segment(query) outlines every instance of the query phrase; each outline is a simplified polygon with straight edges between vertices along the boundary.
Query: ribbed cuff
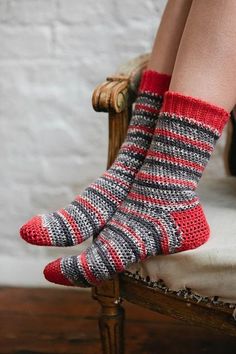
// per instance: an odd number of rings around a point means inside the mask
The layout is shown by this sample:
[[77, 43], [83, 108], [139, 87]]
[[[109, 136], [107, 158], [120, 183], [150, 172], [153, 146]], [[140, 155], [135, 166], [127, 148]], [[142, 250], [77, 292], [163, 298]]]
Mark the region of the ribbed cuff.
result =
[[189, 118], [208, 126], [213, 129], [217, 130], [221, 134], [224, 127], [229, 118], [229, 113], [225, 109], [221, 108], [197, 98], [192, 97], [183, 95], [176, 92], [171, 92], [169, 91], [165, 93], [164, 100], [161, 110], [161, 113], [166, 113], [184, 117]]
[[169, 88], [171, 77], [170, 75], [159, 73], [155, 71], [151, 70], [147, 70], [143, 72], [139, 88], [139, 92], [142, 91], [146, 91], [163, 96], [164, 94]]

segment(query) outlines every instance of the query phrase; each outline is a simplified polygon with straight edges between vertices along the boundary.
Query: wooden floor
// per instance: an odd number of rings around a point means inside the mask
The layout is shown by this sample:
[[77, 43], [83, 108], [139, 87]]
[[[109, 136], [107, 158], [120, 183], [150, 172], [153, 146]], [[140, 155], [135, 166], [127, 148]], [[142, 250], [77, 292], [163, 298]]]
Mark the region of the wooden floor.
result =
[[[99, 305], [92, 300], [89, 292], [81, 292], [77, 290], [40, 289], [0, 288], [0, 316], [1, 320], [0, 335], [0, 353], [34, 354], [32, 353], [97, 354], [101, 353], [99, 334], [97, 327], [97, 319], [99, 311]], [[134, 305], [126, 303], [124, 306], [126, 310], [126, 354], [186, 354], [231, 354], [236, 353], [236, 338], [221, 335], [217, 333], [199, 328], [194, 328]]]

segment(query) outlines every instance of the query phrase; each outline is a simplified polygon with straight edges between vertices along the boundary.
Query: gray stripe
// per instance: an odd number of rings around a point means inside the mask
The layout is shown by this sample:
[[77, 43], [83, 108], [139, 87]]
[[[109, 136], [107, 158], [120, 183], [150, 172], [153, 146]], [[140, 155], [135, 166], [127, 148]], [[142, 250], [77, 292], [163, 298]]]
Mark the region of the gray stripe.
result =
[[[115, 208], [116, 210], [117, 204], [103, 194], [91, 187], [88, 187], [86, 190], [89, 196], [89, 193], [95, 194], [96, 196], [105, 202], [108, 206], [114, 210]], [[98, 201], [99, 203], [99, 200]]]
[[[62, 231], [66, 239], [66, 243], [64, 242], [67, 246], [73, 246], [74, 244], [74, 242], [71, 235], [70, 230], [68, 227], [68, 226], [64, 221], [62, 217], [56, 212], [53, 212], [52, 214], [53, 216], [58, 222], [60, 226], [60, 232]], [[60, 239], [63, 240], [63, 239], [60, 234]], [[57, 236], [59, 235], [54, 235]]]
[[[135, 257], [135, 260], [138, 261], [140, 256], [140, 252], [139, 251], [136, 243], [132, 241], [132, 239], [116, 226], [110, 224], [110, 223], [105, 227], [109, 230], [114, 231], [114, 233], [115, 233], [121, 236], [121, 237], [128, 245], [130, 249], [133, 253]], [[135, 232], [134, 229], [133, 231]], [[119, 250], [119, 247], [118, 248]]]
[[78, 265], [77, 256], [69, 256], [71, 257], [66, 257], [62, 259], [61, 264], [62, 273], [63, 273], [65, 277], [72, 281], [76, 284], [77, 281], [79, 284], [81, 283], [84, 287], [91, 287], [91, 286], [87, 279], [86, 279], [81, 271], [79, 271]]
[[[178, 165], [175, 164], [171, 162], [163, 161], [156, 161], [156, 158], [146, 157], [145, 161], [145, 165], [149, 162], [152, 166], [154, 162], [159, 168], [163, 166], [164, 170], [169, 171], [164, 175], [168, 175], [168, 172], [172, 173], [173, 171], [175, 174], [175, 176], [181, 176], [180, 173], [181, 172], [185, 173], [188, 177], [190, 180], [195, 178], [195, 179], [199, 180], [202, 175], [202, 173], [198, 172], [192, 168], [190, 167], [185, 167]], [[158, 174], [160, 175], [160, 169]]]
[[148, 103], [146, 104], [153, 105], [156, 109], [156, 105], [159, 108], [162, 104], [163, 100], [163, 96], [150, 94], [145, 92], [142, 92], [138, 98], [137, 97], [136, 103]]
[[162, 121], [167, 121], [167, 122], [171, 120], [173, 122], [181, 126], [187, 127], [191, 129], [195, 129], [198, 131], [208, 135], [215, 140], [219, 139], [219, 135], [215, 133], [214, 132], [212, 128], [212, 130], [206, 126], [204, 126], [200, 124], [188, 121], [186, 118], [175, 115], [169, 115], [168, 113], [162, 112], [159, 116], [159, 121], [164, 120]]
[[[173, 154], [173, 147], [179, 149], [181, 149], [188, 152], [189, 160], [191, 157], [190, 153], [191, 154], [195, 154], [194, 153], [204, 158], [205, 159], [209, 159], [211, 155], [210, 153], [203, 150], [192, 145], [187, 144], [177, 139], [175, 139], [160, 135], [156, 134], [158, 135], [154, 135], [152, 142], [152, 150], [155, 151], [160, 151], [159, 147], [159, 143], [162, 143], [165, 147], [166, 145], [166, 151], [172, 151], [172, 156]], [[174, 156], [178, 156], [177, 154]], [[181, 154], [179, 154], [182, 158]], [[176, 154], [176, 149], [175, 152]]]
[[[158, 242], [157, 235], [158, 233], [156, 228], [152, 223], [147, 221], [143, 218], [143, 219], [140, 217], [136, 217], [136, 216], [132, 214], [132, 209], [130, 215], [131, 215], [133, 220], [140, 224], [150, 232], [151, 230], [151, 233], [153, 240], [155, 244], [155, 249], [158, 253], [161, 249], [160, 248], [160, 242]], [[116, 214], [117, 215], [118, 215], [122, 218], [126, 216], [127, 214], [120, 210], [118, 210]], [[148, 242], [148, 237], [147, 239], [143, 239], [145, 244]], [[142, 213], [140, 210], [142, 209], [139, 209], [139, 212]], [[144, 233], [143, 233], [144, 235], [146, 234]], [[143, 204], [142, 207], [143, 209]], [[148, 210], [147, 213], [148, 215]], [[136, 210], [138, 210], [137, 208]], [[128, 200], [127, 201], [128, 203]]]
[[[95, 239], [94, 244], [96, 246], [96, 250], [101, 259], [103, 263], [106, 267], [110, 275], [114, 274], [114, 270], [110, 264], [106, 254], [103, 249], [102, 241], [99, 241], [99, 239]], [[99, 278], [99, 271], [97, 276], [95, 276]], [[98, 261], [96, 258], [96, 263], [97, 265]], [[109, 253], [108, 250], [107, 252]], [[101, 246], [100, 244], [101, 242]]]
[[84, 206], [77, 201], [76, 200], [72, 202], [71, 201], [71, 206], [72, 205], [83, 214], [84, 214], [84, 215], [95, 233], [97, 230], [97, 228], [95, 224], [95, 220], [96, 222], [97, 220], [96, 218], [92, 218], [90, 214]]

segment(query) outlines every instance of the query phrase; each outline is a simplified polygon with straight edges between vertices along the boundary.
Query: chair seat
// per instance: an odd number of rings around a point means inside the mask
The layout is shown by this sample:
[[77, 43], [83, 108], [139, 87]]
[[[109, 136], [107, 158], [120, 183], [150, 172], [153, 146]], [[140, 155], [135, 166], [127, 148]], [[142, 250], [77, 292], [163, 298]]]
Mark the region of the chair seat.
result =
[[218, 296], [220, 300], [227, 302], [236, 303], [236, 197], [236, 177], [224, 177], [226, 178], [213, 180], [206, 178], [202, 180], [198, 191], [211, 228], [211, 237], [208, 242], [197, 249], [165, 256], [159, 256], [151, 257], [144, 262], [132, 265], [127, 271], [138, 274], [143, 278], [150, 277], [150, 281], [155, 282], [162, 279], [167, 287], [171, 290], [176, 291], [183, 289], [190, 288], [193, 293], [206, 297], [211, 297]]

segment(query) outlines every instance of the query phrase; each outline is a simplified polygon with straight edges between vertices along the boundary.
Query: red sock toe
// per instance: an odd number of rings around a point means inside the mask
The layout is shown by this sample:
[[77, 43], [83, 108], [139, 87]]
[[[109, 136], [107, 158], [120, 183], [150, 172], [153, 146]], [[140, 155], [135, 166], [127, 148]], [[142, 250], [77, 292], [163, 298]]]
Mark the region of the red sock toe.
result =
[[21, 237], [27, 242], [36, 245], [41, 245], [48, 246], [52, 245], [47, 228], [43, 227], [42, 223], [42, 219], [41, 216], [35, 216], [25, 224], [21, 227], [20, 232]]
[[44, 271], [44, 275], [47, 281], [48, 280], [50, 282], [61, 285], [69, 286], [73, 286], [73, 284], [62, 274], [61, 267], [61, 258], [60, 258], [56, 260], [52, 262], [51, 262], [45, 267]]

